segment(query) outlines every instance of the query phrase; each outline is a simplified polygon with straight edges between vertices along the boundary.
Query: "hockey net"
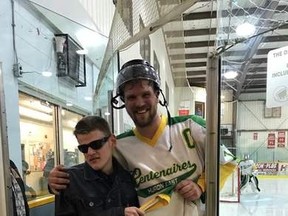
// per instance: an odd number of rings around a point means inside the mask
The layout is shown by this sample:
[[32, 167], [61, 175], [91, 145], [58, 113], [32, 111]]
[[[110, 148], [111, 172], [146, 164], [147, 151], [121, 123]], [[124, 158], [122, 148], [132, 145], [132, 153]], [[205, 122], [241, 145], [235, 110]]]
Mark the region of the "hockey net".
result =
[[240, 201], [240, 169], [237, 167], [233, 172], [228, 178], [225, 183], [223, 187], [220, 191], [219, 194], [219, 198], [220, 202], [224, 202], [239, 203]]

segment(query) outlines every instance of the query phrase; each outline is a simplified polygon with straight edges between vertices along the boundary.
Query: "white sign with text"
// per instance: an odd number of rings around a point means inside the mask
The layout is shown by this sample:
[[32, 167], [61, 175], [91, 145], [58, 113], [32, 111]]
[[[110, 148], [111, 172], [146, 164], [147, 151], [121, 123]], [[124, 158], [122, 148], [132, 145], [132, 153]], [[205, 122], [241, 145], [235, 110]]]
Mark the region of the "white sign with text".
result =
[[267, 66], [267, 80], [266, 101], [266, 106], [269, 108], [282, 106], [286, 104], [288, 104], [288, 46], [277, 49], [273, 50], [272, 50], [268, 53]]

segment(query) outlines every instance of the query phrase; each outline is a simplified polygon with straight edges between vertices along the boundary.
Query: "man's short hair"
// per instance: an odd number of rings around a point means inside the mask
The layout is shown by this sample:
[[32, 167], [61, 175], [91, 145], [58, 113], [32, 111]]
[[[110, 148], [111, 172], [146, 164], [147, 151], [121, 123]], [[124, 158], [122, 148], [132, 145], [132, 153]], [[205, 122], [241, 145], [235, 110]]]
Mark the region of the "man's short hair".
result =
[[77, 137], [78, 134], [87, 134], [95, 130], [98, 130], [103, 132], [105, 136], [107, 136], [111, 135], [111, 130], [109, 125], [107, 121], [103, 118], [99, 116], [85, 116], [87, 117], [83, 117], [76, 125], [73, 134]]

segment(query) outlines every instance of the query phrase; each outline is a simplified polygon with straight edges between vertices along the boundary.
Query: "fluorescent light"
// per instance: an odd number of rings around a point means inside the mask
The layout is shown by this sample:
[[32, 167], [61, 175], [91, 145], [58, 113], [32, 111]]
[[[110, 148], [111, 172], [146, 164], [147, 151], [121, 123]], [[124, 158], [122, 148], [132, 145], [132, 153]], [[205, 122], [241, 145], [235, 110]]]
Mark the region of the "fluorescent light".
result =
[[52, 122], [53, 118], [52, 115], [51, 115], [38, 111], [28, 108], [21, 106], [19, 106], [19, 110], [20, 116], [24, 116], [30, 118], [42, 121], [51, 122]]
[[40, 74], [42, 74], [42, 76], [47, 77], [51, 77], [52, 76], [52, 72], [50, 71], [44, 71]]
[[33, 107], [33, 110], [36, 110], [44, 113], [48, 113], [49, 114], [53, 112], [52, 106], [47, 102], [31, 99], [20, 99], [19, 103], [20, 107], [21, 105], [25, 107]]
[[90, 96], [86, 96], [85, 95], [84, 100], [88, 101], [92, 101], [92, 97]]
[[240, 24], [236, 29], [236, 34], [240, 37], [248, 38], [248, 37], [252, 36], [255, 32], [255, 26], [249, 23], [242, 23], [244, 24]]
[[224, 73], [223, 76], [227, 79], [233, 79], [237, 77], [238, 73], [235, 71], [228, 71]]
[[88, 50], [84, 49], [80, 50], [78, 50], [75, 52], [79, 55], [84, 55], [88, 54]]
[[72, 104], [74, 103], [68, 102], [67, 101], [66, 106], [70, 107], [74, 105]]
[[111, 114], [109, 112], [105, 112], [104, 114], [105, 116], [109, 116]]

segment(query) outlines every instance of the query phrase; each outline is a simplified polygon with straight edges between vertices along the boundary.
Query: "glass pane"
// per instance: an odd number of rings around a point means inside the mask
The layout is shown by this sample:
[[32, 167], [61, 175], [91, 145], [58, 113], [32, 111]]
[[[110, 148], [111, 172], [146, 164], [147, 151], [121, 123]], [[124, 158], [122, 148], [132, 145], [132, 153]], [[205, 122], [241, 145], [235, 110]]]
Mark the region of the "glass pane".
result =
[[[55, 135], [54, 122], [54, 105], [42, 100], [20, 93], [19, 96], [20, 129], [21, 142], [22, 158], [23, 179], [26, 185], [26, 192], [28, 199], [30, 199], [48, 194], [47, 185], [47, 172], [53, 167], [54, 163]], [[53, 164], [49, 162], [53, 160]]]
[[69, 167], [70, 166], [76, 165], [76, 164], [84, 162], [84, 158], [82, 153], [80, 152], [79, 154], [79, 151], [77, 147], [78, 143], [73, 133], [75, 126], [77, 123], [82, 117], [82, 116], [76, 113], [63, 109], [62, 112], [62, 125], [63, 143], [64, 161], [64, 165]]
[[[288, 204], [288, 162], [287, 139], [288, 122], [287, 93], [288, 43], [287, 39], [288, 27], [283, 25], [283, 20], [288, 20], [288, 1], [272, 1], [268, 4], [264, 1], [218, 1], [220, 7], [218, 31], [218, 46], [222, 52], [221, 73], [221, 92], [222, 96], [221, 113], [221, 140], [238, 158], [238, 169], [234, 172], [234, 177], [229, 179], [222, 193], [230, 198], [233, 203], [220, 202], [220, 215], [259, 215], [263, 216], [278, 215], [287, 215]], [[244, 35], [251, 30], [250, 35]]]

